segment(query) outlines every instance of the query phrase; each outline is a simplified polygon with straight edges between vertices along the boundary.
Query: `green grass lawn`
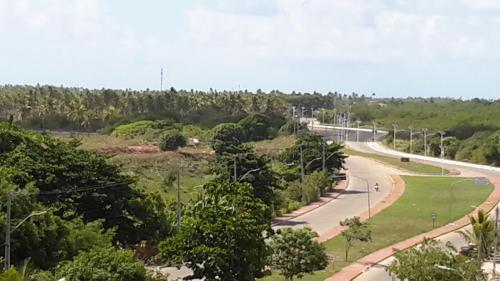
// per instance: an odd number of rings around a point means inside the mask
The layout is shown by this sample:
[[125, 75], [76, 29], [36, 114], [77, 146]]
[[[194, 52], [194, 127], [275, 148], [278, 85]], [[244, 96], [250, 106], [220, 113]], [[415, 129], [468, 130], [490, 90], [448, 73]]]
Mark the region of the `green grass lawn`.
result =
[[[360, 156], [377, 160], [407, 171], [419, 174], [436, 175], [441, 175], [442, 172], [440, 167], [435, 166], [431, 165], [413, 162], [401, 162], [399, 158], [394, 157], [375, 154], [356, 151], [355, 150], [345, 149], [345, 153], [349, 155], [353, 155]], [[449, 171], [445, 169], [444, 173], [448, 175]]]
[[[432, 226], [431, 215], [433, 211], [437, 214], [436, 227], [442, 226], [459, 219], [473, 210], [471, 206], [482, 204], [493, 190], [493, 185], [485, 186], [477, 186], [471, 180], [451, 186], [460, 179], [448, 177], [421, 177], [405, 176], [406, 190], [404, 194], [398, 201], [369, 220], [373, 241], [369, 243], [358, 243], [350, 250], [348, 262], [344, 262], [344, 241], [341, 235], [325, 242], [327, 253], [335, 258], [335, 262], [328, 265], [325, 270], [316, 272], [312, 275], [306, 275], [302, 280], [324, 280], [349, 264], [377, 250], [431, 230]], [[267, 276], [264, 280], [285, 280], [275, 272], [272, 276]]]

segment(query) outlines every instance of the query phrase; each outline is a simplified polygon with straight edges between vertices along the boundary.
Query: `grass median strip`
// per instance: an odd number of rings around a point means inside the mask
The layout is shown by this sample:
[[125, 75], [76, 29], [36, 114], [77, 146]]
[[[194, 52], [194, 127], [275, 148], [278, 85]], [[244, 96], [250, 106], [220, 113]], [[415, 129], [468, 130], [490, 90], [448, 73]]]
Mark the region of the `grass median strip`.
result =
[[[375, 154], [371, 153], [361, 152], [349, 149], [344, 149], [345, 153], [349, 155], [360, 156], [373, 159], [410, 172], [418, 174], [435, 175], [441, 175], [442, 171], [440, 167], [435, 166], [431, 165], [414, 162], [401, 162], [399, 158], [394, 157]], [[445, 174], [449, 174], [449, 171], [445, 169], [444, 172]]]
[[[344, 240], [340, 235], [329, 240], [324, 243], [328, 254], [334, 257], [335, 261], [329, 264], [325, 270], [315, 272], [313, 275], [306, 275], [302, 280], [324, 280], [349, 264], [375, 251], [420, 234], [432, 230], [433, 226], [431, 216], [433, 212], [437, 214], [436, 228], [457, 220], [474, 210], [472, 206], [476, 206], [484, 202], [493, 189], [492, 185], [484, 186], [476, 185], [472, 180], [456, 183], [462, 179], [447, 177], [424, 177], [406, 176], [402, 178], [406, 183], [406, 190], [402, 197], [392, 205], [369, 220], [373, 241], [369, 243], [357, 243], [349, 253], [349, 260], [344, 262]], [[268, 276], [264, 280], [285, 280], [275, 272], [272, 276]]]

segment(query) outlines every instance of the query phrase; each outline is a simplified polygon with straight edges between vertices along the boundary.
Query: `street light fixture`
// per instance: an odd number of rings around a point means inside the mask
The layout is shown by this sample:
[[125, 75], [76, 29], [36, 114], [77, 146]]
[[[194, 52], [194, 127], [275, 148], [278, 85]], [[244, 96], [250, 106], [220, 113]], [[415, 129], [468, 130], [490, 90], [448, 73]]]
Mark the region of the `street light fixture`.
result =
[[461, 277], [461, 279], [466, 280], [466, 278], [456, 269], [451, 268], [443, 265], [435, 264], [434, 267], [439, 269], [449, 271], [455, 273], [456, 275]]
[[394, 133], [393, 138], [393, 149], [396, 150], [396, 135], [398, 127], [398, 124], [394, 123], [393, 126], [394, 131], [392, 132]]
[[409, 128], [410, 134], [410, 154], [413, 154], [413, 127], [410, 126]]
[[5, 242], [4, 265], [4, 269], [7, 270], [10, 268], [11, 252], [11, 234], [21, 226], [25, 222], [30, 218], [34, 216], [44, 215], [48, 211], [33, 212], [29, 215], [20, 221], [15, 227], [11, 229], [11, 210], [12, 198], [15, 192], [9, 192], [7, 195], [7, 210], [5, 224]]
[[[368, 218], [371, 218], [371, 207], [370, 192], [369, 183], [366, 179], [350, 174], [349, 177], [353, 177], [358, 179], [364, 182], [365, 182], [366, 186], [367, 193], [367, 197], [368, 213]], [[377, 183], [376, 185], [378, 185]]]
[[356, 142], [359, 142], [359, 127], [361, 122], [360, 120], [356, 120], [357, 125], [357, 129]]
[[[444, 157], [444, 153], [443, 138], [445, 134], [445, 133], [446, 132], [442, 131], [437, 132], [440, 134], [440, 158], [443, 159]], [[444, 169], [442, 165], [441, 166], [442, 176], [444, 176]]]
[[423, 128], [422, 130], [424, 135], [424, 156], [427, 156], [427, 136], [428, 130], [427, 128]]

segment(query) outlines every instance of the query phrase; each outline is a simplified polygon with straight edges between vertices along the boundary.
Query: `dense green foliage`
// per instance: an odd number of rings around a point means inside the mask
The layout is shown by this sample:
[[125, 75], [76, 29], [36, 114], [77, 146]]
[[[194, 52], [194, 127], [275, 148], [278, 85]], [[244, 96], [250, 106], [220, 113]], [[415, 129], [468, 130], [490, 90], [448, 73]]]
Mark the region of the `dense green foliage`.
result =
[[[59, 262], [71, 259], [81, 251], [87, 251], [93, 247], [108, 247], [115, 241], [127, 244], [136, 243], [144, 240], [154, 242], [164, 239], [172, 233], [172, 213], [163, 200], [157, 195], [144, 193], [134, 188], [132, 178], [122, 175], [117, 167], [107, 163], [106, 158], [95, 153], [78, 149], [77, 142], [63, 142], [45, 135], [40, 135], [19, 129], [9, 124], [2, 123], [0, 127], [0, 197], [5, 201], [9, 193], [12, 200], [12, 221], [17, 223], [24, 218], [36, 214], [19, 226], [12, 234], [12, 261], [15, 265], [28, 258], [36, 268], [53, 269]], [[0, 216], [5, 221], [6, 206], [2, 204]], [[1, 223], [1, 232], [5, 231], [5, 222]]]
[[212, 129], [212, 135], [211, 146], [215, 151], [218, 156], [226, 152], [232, 150], [236, 146], [242, 144], [245, 140], [245, 135], [243, 129], [240, 124], [230, 123], [223, 123], [218, 125]]
[[221, 147], [224, 153], [216, 156], [216, 159], [211, 164], [211, 169], [213, 173], [218, 175], [218, 179], [223, 180], [235, 180], [239, 182], [248, 183], [253, 187], [253, 192], [255, 197], [260, 199], [269, 206], [270, 206], [274, 199], [273, 191], [275, 188], [279, 188], [277, 176], [270, 167], [270, 160], [265, 156], [259, 156], [249, 145], [236, 145], [238, 146]]
[[459, 232], [468, 244], [474, 247], [472, 252], [471, 250], [469, 254], [473, 255], [478, 261], [482, 261], [488, 258], [492, 254], [494, 250], [495, 238], [495, 223], [488, 214], [485, 214], [483, 210], [478, 210], [477, 217], [471, 216], [469, 217], [472, 230], [463, 230]]
[[273, 118], [273, 116], [284, 116], [289, 110], [289, 103], [310, 107], [332, 106], [333, 98], [338, 95], [323, 96], [318, 93], [311, 95], [286, 95], [276, 90], [267, 95], [259, 90], [255, 93], [244, 91], [235, 91], [231, 92], [211, 90], [207, 92], [178, 90], [172, 89], [163, 92], [146, 90], [142, 91], [104, 89], [96, 90], [47, 86], [15, 86], [8, 85], [0, 87], [0, 118], [8, 119], [12, 115], [15, 121], [31, 128], [62, 129], [78, 129], [93, 130], [116, 124], [145, 119], [170, 119], [177, 123], [196, 124], [206, 127], [212, 127], [219, 123], [230, 122], [237, 122], [249, 113], [261, 113]]
[[73, 261], [64, 262], [57, 268], [57, 278], [65, 278], [72, 281], [147, 281], [152, 280], [142, 263], [136, 261], [132, 252], [127, 250], [117, 250], [111, 247], [96, 247], [89, 251], [80, 253]]
[[182, 147], [186, 146], [187, 142], [187, 140], [185, 136], [181, 134], [181, 132], [177, 130], [174, 129], [164, 132], [160, 139], [159, 147], [162, 151], [175, 150], [180, 147]]
[[286, 149], [280, 156], [281, 161], [294, 167], [300, 171], [301, 159], [301, 152], [302, 150], [303, 157], [302, 162], [304, 166], [305, 173], [310, 173], [322, 170], [323, 162], [323, 154], [325, 161], [325, 172], [331, 173], [336, 172], [343, 167], [343, 165], [347, 156], [343, 154], [342, 150], [343, 146], [335, 142], [329, 145], [326, 142], [320, 135], [312, 133], [303, 133], [298, 135], [294, 146]]
[[327, 258], [324, 247], [314, 240], [318, 235], [309, 228], [304, 228], [295, 230], [291, 228], [286, 228], [284, 229], [278, 230], [277, 234], [273, 237], [270, 243], [270, 247], [272, 251], [271, 260], [271, 266], [280, 271], [287, 281], [292, 281], [294, 277], [300, 278], [306, 273], [311, 273], [314, 271], [324, 269], [327, 265]]
[[264, 241], [271, 232], [269, 216], [269, 208], [258, 199], [253, 196], [252, 187], [248, 184], [232, 182], [218, 182], [205, 185], [201, 200], [188, 208], [185, 213], [181, 231], [160, 245], [160, 255], [162, 260], [183, 264], [192, 269], [194, 278], [205, 278], [209, 280], [253, 280], [260, 275], [265, 265], [267, 254], [267, 247]]
[[271, 114], [268, 116], [261, 114], [251, 114], [237, 122], [241, 125], [245, 135], [245, 140], [250, 141], [255, 141], [262, 140], [270, 138], [275, 137], [278, 132], [280, 128], [284, 123], [284, 118], [276, 114]]
[[478, 281], [487, 280], [486, 275], [481, 268], [481, 263], [469, 258], [457, 254], [455, 250], [451, 248], [445, 249], [435, 240], [426, 239], [422, 243], [420, 247], [416, 247], [406, 251], [395, 254], [396, 260], [390, 264], [388, 270], [399, 278], [403, 280], [441, 281], [442, 280], [473, 280]]
[[[425, 128], [429, 129], [428, 145], [429, 155], [440, 156], [440, 139], [438, 131], [446, 131], [444, 149], [444, 153], [447, 158], [484, 164], [500, 165], [500, 114], [500, 100], [495, 101], [478, 99], [466, 100], [432, 98], [428, 99], [416, 98], [409, 98], [405, 99], [384, 99], [370, 100], [363, 102], [358, 101], [340, 106], [337, 110], [347, 111], [350, 107], [354, 120], [358, 119], [362, 121], [362, 125], [372, 127], [372, 121], [376, 121], [378, 127], [390, 131], [386, 140], [388, 145], [392, 145], [393, 124], [398, 124], [397, 138], [406, 141], [397, 143], [397, 148], [406, 151], [410, 150], [409, 142], [410, 136], [409, 127], [413, 127], [413, 153], [423, 153], [424, 145], [422, 129]], [[333, 122], [333, 114], [327, 114], [327, 121]]]

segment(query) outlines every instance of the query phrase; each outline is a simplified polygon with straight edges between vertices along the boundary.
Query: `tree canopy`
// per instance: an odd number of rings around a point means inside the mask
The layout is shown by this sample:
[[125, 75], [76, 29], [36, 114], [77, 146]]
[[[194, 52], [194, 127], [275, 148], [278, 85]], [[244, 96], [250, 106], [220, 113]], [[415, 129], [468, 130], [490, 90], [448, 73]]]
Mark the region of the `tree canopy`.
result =
[[294, 277], [301, 278], [304, 274], [323, 269], [327, 266], [327, 257], [325, 253], [325, 248], [315, 240], [318, 234], [307, 228], [298, 229], [287, 228], [280, 229], [270, 242], [270, 246], [272, 250], [271, 261], [271, 266], [275, 269], [280, 271], [287, 281], [292, 281]]
[[225, 181], [227, 182], [215, 182], [205, 185], [201, 200], [186, 210], [183, 221], [181, 232], [161, 243], [160, 248], [160, 256], [162, 260], [184, 265], [193, 270], [193, 274], [190, 278], [213, 280], [253, 280], [261, 275], [266, 262], [267, 250], [265, 240], [272, 232], [268, 216], [269, 208], [253, 195], [252, 188], [249, 184]]

